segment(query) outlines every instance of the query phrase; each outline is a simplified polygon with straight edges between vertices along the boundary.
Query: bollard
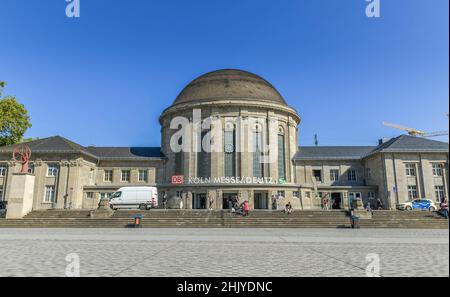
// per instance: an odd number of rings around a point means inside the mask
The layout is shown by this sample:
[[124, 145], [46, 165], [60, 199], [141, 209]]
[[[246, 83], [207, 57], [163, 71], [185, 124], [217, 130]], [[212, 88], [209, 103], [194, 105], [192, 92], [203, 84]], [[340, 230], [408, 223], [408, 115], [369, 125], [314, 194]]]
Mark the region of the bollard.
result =
[[139, 228], [141, 227], [142, 215], [135, 215], [133, 216], [134, 220], [134, 226], [135, 228]]

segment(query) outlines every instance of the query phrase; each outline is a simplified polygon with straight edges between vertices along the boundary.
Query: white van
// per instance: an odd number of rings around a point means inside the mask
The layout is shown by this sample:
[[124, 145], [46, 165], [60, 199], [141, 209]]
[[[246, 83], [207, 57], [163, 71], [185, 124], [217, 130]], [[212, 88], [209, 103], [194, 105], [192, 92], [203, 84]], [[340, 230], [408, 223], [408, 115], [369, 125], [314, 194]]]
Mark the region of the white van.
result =
[[137, 209], [146, 210], [150, 208], [154, 208], [158, 206], [158, 195], [156, 187], [123, 187], [119, 189], [119, 190], [112, 194], [110, 201], [110, 205], [112, 209], [126, 208], [131, 209]]

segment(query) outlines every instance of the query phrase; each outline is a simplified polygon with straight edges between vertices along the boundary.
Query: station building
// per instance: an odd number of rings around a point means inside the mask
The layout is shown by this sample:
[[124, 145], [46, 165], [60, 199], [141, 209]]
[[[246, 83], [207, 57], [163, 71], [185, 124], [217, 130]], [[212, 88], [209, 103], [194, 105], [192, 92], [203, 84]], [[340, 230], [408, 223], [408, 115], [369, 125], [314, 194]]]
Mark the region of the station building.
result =
[[[428, 198], [438, 202], [448, 197], [448, 169], [449, 147], [447, 143], [405, 135], [382, 141], [374, 146], [318, 146], [312, 147], [298, 146], [298, 128], [301, 122], [301, 117], [269, 82], [254, 74], [239, 70], [219, 70], [201, 76], [186, 86], [172, 104], [160, 115], [161, 133], [161, 147], [86, 147], [59, 136], [41, 139], [27, 143], [32, 152], [29, 172], [35, 176], [33, 209], [95, 209], [100, 199], [105, 198], [121, 187], [154, 186], [158, 188], [160, 199], [167, 197], [169, 208], [198, 209], [222, 209], [227, 207], [226, 200], [236, 195], [240, 201], [248, 200], [252, 209], [272, 209], [274, 200], [277, 208], [282, 208], [289, 200], [296, 209], [320, 209], [324, 197], [328, 199], [330, 209], [346, 209], [357, 199], [361, 199], [365, 205], [370, 202], [374, 206], [379, 198], [386, 209], [395, 209], [396, 204], [418, 198]], [[202, 149], [174, 152], [171, 142], [178, 131], [172, 125], [174, 118], [186, 118], [189, 135], [196, 129], [195, 114], [201, 110], [201, 120], [212, 118], [217, 120], [206, 129], [200, 128], [189, 142], [191, 147], [203, 142], [209, 133], [211, 137], [209, 143], [219, 143], [222, 150], [208, 151]], [[21, 165], [11, 160], [14, 146], [0, 147], [0, 199], [7, 202], [12, 174], [19, 173]], [[276, 143], [275, 159], [270, 162], [261, 162], [267, 152], [261, 149], [268, 142]], [[256, 119], [256, 121], [247, 121], [245, 129], [238, 127], [233, 119]], [[277, 122], [274, 133], [269, 122]], [[181, 146], [186, 140], [182, 137], [178, 139]]]

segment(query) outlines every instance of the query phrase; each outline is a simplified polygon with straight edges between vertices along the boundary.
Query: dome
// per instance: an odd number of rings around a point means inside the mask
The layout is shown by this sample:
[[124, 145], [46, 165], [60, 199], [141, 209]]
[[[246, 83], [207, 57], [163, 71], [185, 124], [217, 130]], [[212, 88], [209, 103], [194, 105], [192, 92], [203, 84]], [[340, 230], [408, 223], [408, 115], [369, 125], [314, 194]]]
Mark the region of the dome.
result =
[[264, 79], [252, 73], [240, 70], [227, 69], [211, 72], [201, 76], [190, 83], [179, 95], [173, 105], [194, 102], [228, 100], [244, 100], [261, 101], [278, 104], [287, 105], [287, 104], [278, 91], [268, 82]]

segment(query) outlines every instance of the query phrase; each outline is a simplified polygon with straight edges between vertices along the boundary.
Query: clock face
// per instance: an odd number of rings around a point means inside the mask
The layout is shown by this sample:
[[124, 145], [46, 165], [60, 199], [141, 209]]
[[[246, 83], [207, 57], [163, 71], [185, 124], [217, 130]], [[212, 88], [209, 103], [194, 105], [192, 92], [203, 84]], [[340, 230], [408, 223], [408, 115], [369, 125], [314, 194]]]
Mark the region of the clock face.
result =
[[234, 152], [234, 145], [232, 144], [226, 144], [225, 147], [225, 151], [226, 153], [230, 153]]

